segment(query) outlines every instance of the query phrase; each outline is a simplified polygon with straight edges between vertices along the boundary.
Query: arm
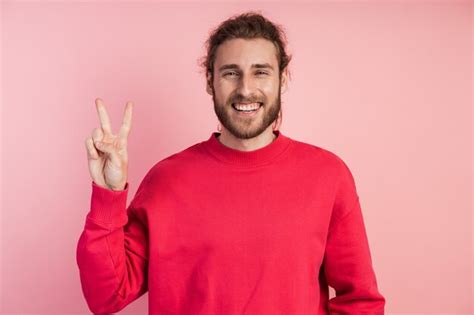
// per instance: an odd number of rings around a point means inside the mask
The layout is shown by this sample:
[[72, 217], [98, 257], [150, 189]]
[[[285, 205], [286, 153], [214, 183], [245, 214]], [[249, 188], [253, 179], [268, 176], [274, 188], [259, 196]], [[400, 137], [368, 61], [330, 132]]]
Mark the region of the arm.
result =
[[328, 284], [335, 289], [336, 296], [328, 301], [328, 309], [330, 314], [347, 315], [353, 314], [380, 315], [384, 314], [385, 299], [378, 290], [375, 273], [373, 269], [370, 251], [362, 213], [353, 177], [346, 164], [342, 163], [342, 172], [328, 233], [324, 263], [324, 271]]
[[148, 263], [148, 238], [146, 221], [143, 216], [143, 207], [142, 200], [144, 184], [142, 183], [127, 210], [126, 203], [128, 188], [128, 182], [123, 190], [114, 191], [98, 185], [92, 181], [91, 209], [86, 218], [85, 226], [77, 245], [76, 258], [79, 269], [83, 293], [89, 308], [95, 314], [103, 314], [117, 312], [148, 291], [147, 277]]

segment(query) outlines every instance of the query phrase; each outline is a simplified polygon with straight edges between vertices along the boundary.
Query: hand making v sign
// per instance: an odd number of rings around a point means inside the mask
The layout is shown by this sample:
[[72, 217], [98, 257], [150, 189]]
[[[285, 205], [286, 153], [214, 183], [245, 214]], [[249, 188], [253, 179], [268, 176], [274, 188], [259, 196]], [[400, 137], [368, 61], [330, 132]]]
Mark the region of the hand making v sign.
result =
[[122, 124], [118, 135], [113, 135], [110, 120], [103, 102], [99, 97], [95, 101], [96, 107], [99, 117], [101, 128], [94, 128], [91, 136], [87, 138], [85, 142], [87, 151], [89, 170], [92, 180], [98, 185], [108, 189], [117, 190], [123, 190], [127, 182], [128, 168], [127, 139], [131, 129], [131, 125], [133, 104], [131, 101], [127, 102]]

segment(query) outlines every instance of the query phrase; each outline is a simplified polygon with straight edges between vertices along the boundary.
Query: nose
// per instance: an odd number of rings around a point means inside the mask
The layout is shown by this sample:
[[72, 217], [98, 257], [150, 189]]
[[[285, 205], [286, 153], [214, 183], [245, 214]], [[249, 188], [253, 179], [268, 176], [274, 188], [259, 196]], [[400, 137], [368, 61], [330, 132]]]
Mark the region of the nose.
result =
[[254, 81], [251, 75], [242, 75], [240, 80], [239, 81], [237, 90], [242, 96], [246, 98], [252, 95], [252, 94], [254, 87]]

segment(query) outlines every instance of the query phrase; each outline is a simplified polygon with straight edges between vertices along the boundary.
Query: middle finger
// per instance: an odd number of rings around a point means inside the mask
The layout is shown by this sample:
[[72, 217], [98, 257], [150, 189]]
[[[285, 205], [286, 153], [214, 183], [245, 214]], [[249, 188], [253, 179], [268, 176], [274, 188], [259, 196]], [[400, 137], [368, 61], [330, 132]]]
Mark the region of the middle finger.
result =
[[97, 98], [95, 101], [98, 114], [102, 129], [103, 129], [104, 133], [111, 135], [112, 133], [110, 120], [106, 110], [105, 106], [100, 98]]

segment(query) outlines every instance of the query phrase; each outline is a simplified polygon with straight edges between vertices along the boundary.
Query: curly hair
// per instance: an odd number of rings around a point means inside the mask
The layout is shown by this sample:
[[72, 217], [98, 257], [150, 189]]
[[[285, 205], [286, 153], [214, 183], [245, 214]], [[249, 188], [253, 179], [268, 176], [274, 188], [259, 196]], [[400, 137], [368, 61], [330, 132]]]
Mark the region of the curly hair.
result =
[[217, 48], [224, 42], [229, 39], [242, 38], [246, 39], [261, 38], [267, 39], [275, 45], [277, 53], [277, 58], [279, 66], [279, 75], [281, 81], [281, 75], [290, 62], [292, 56], [287, 54], [286, 49], [287, 40], [282, 26], [271, 22], [259, 13], [255, 11], [249, 11], [238, 15], [234, 15], [221, 23], [213, 30], [205, 43], [207, 55], [201, 57], [199, 63], [206, 76], [210, 75], [210, 79], [209, 86], [212, 86], [214, 71], [214, 64], [216, 57]]

